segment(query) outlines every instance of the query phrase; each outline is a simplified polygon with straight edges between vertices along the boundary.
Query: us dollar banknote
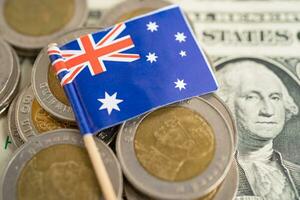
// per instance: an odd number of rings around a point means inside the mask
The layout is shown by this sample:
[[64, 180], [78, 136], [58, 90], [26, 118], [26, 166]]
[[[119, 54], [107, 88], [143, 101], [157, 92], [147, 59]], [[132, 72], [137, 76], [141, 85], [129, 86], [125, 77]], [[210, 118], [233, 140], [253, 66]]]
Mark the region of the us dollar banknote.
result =
[[197, 37], [203, 49], [211, 59], [220, 88], [217, 93], [226, 103], [233, 113], [238, 129], [238, 146], [236, 157], [239, 168], [239, 185], [237, 199], [241, 200], [250, 199], [279, 200], [298, 199], [300, 190], [300, 116], [299, 112], [300, 102], [300, 2], [282, 1], [271, 2], [249, 1], [204, 1], [189, 0], [185, 1], [177, 1], [183, 8], [192, 22]]

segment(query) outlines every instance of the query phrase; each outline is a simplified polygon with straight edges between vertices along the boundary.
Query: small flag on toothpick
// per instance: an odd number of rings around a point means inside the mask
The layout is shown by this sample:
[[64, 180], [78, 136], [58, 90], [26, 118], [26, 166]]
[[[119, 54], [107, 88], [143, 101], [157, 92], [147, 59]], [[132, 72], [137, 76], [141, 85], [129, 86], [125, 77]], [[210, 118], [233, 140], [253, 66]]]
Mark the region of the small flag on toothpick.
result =
[[217, 90], [217, 84], [202, 50], [199, 46], [180, 8], [175, 6], [171, 6], [117, 25], [105, 30], [83, 36], [60, 47], [50, 48], [48, 52], [56, 73], [63, 86], [72, 106], [77, 122], [82, 133], [94, 133], [159, 107], [195, 96], [211, 92]]
[[217, 84], [208, 62], [201, 48], [198, 44], [182, 11], [178, 6], [170, 6], [116, 25], [108, 29], [82, 36], [59, 47], [53, 45], [49, 46], [48, 53], [55, 71], [67, 95], [74, 112], [80, 130], [83, 135], [90, 135], [102, 130], [130, 119], [156, 108], [196, 96], [212, 92], [217, 89]]

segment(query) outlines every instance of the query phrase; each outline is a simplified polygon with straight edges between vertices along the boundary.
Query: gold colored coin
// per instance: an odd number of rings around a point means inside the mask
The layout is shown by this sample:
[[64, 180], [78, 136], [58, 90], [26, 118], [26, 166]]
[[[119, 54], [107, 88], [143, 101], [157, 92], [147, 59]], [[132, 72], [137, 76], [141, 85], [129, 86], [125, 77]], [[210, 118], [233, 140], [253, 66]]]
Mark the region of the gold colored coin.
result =
[[134, 17], [150, 12], [156, 9], [152, 8], [139, 8], [141, 9], [137, 9], [123, 15], [115, 22], [117, 23], [122, 22]]
[[137, 157], [142, 166], [151, 174], [164, 180], [171, 181], [183, 181], [194, 177], [202, 173], [208, 166], [214, 156], [215, 148], [215, 137], [212, 129], [210, 125], [201, 115], [187, 108], [176, 106], [178, 107], [169, 107], [160, 109], [152, 113], [144, 119], [138, 127], [137, 130], [134, 142], [134, 146]]
[[33, 123], [39, 134], [49, 131], [57, 129], [66, 128], [76, 128], [78, 127], [74, 124], [66, 121], [60, 121], [54, 118], [47, 113], [38, 103], [36, 99], [34, 99], [32, 105], [32, 119]]
[[25, 35], [34, 36], [42, 36], [51, 34], [61, 29], [71, 20], [74, 15], [75, 8], [75, 4], [74, 0], [11, 0], [6, 0], [4, 7], [4, 16], [7, 23], [11, 28], [20, 33]]
[[66, 105], [70, 106], [69, 102], [63, 89], [58, 79], [57, 78], [52, 66], [50, 65], [49, 64], [48, 78], [48, 82], [50, 90], [55, 97], [61, 102]]
[[17, 185], [17, 192], [18, 200], [51, 200], [62, 199], [67, 200], [98, 199], [101, 195], [95, 175], [86, 150], [78, 146], [67, 144], [58, 144], [60, 145], [55, 145], [42, 150], [35, 155], [31, 160], [27, 162], [19, 177]]

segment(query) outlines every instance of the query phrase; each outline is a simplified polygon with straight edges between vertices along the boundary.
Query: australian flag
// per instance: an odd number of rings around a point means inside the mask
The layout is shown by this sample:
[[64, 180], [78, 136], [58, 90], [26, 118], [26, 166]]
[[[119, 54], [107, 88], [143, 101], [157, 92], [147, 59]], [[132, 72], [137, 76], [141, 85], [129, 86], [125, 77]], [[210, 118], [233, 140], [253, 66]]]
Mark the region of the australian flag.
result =
[[156, 108], [196, 96], [212, 92], [217, 89], [217, 84], [208, 62], [202, 50], [198, 44], [182, 11], [178, 6], [170, 6], [116, 25], [110, 28], [83, 36], [60, 47], [49, 46], [48, 53], [55, 71], [68, 97], [82, 134], [94, 133], [140, 115]]

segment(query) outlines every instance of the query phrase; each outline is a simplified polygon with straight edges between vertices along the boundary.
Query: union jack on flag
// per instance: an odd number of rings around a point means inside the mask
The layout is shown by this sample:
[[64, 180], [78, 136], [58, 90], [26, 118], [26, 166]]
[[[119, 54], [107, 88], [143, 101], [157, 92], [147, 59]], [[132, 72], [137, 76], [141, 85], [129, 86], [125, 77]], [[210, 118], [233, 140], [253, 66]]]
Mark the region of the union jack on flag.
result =
[[48, 49], [48, 54], [53, 62], [54, 70], [58, 76], [61, 72], [65, 72], [61, 80], [61, 86], [72, 82], [81, 71], [87, 66], [90, 72], [93, 76], [101, 73], [107, 70], [103, 61], [131, 62], [136, 60], [140, 58], [139, 54], [123, 53], [122, 52], [134, 47], [134, 43], [129, 35], [116, 39], [121, 33], [125, 30], [126, 26], [124, 23], [120, 23], [110, 30], [100, 41], [96, 42], [95, 41], [92, 34], [85, 35], [77, 39], [78, 44], [80, 48], [79, 50], [61, 50], [57, 47], [53, 46]]
[[82, 134], [89, 133], [95, 133], [106, 128], [110, 127], [159, 107], [217, 90], [217, 84], [208, 62], [202, 50], [198, 44], [182, 11], [178, 6], [170, 6], [116, 25], [110, 28], [86, 35], [71, 41], [59, 47], [50, 47], [48, 52], [51, 62], [72, 107], [78, 125]]

